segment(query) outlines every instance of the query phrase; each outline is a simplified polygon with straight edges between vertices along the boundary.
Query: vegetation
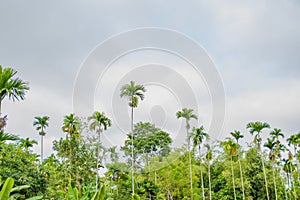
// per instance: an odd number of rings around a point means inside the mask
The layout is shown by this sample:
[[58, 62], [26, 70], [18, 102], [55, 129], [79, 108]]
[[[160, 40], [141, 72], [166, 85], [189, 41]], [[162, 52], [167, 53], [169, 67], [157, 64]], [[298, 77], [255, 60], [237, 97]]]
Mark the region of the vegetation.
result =
[[[279, 129], [267, 130], [271, 127], [268, 123], [256, 122], [251, 122], [246, 125], [250, 132], [249, 136], [254, 135], [254, 141], [244, 148], [239, 142], [245, 137], [237, 130], [227, 134], [227, 139], [220, 141], [209, 141], [209, 135], [202, 126], [198, 127], [191, 127], [190, 120], [199, 118], [191, 109], [185, 108], [177, 112], [176, 116], [185, 120], [186, 134], [186, 144], [181, 148], [171, 148], [172, 140], [169, 133], [148, 122], [133, 123], [133, 108], [137, 107], [139, 99], [144, 100], [145, 87], [131, 83], [121, 88], [121, 95], [128, 98], [132, 113], [131, 122], [131, 129], [121, 149], [126, 159], [120, 162], [117, 151], [118, 147], [104, 147], [101, 142], [101, 136], [112, 124], [111, 120], [104, 113], [97, 111], [93, 113], [85, 119], [81, 119], [73, 113], [65, 116], [62, 122], [62, 130], [60, 139], [53, 141], [53, 154], [43, 159], [41, 148], [41, 156], [33, 152], [32, 147], [38, 143], [29, 138], [20, 138], [13, 134], [5, 132], [7, 117], [1, 117], [0, 124], [0, 200], [15, 199], [35, 199], [58, 200], [62, 199], [77, 200], [91, 199], [96, 200], [106, 199], [110, 200], [147, 199], [156, 200], [219, 199], [234, 200], [239, 199], [248, 200], [255, 199], [259, 200], [272, 199], [300, 199], [299, 169], [300, 151], [300, 133], [293, 134], [284, 141], [285, 134]], [[49, 117], [35, 117], [34, 124], [42, 138], [47, 136], [44, 131], [49, 124]], [[261, 134], [269, 134], [266, 142], [262, 139]], [[25, 93], [17, 92], [22, 100]], [[1, 73], [7, 70], [1, 67]]]

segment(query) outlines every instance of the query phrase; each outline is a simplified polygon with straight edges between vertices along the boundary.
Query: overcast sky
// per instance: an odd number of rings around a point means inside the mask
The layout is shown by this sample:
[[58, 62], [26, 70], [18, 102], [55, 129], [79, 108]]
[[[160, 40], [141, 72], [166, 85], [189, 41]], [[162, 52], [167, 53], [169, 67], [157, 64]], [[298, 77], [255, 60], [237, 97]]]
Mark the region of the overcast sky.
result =
[[[12, 0], [8, 1], [0, 0], [0, 65], [16, 68], [19, 78], [30, 82], [30, 88], [25, 101], [14, 103], [4, 100], [2, 114], [8, 114], [7, 132], [39, 140], [39, 136], [32, 126], [34, 116], [50, 115], [50, 123], [45, 140], [45, 151], [48, 156], [51, 152], [52, 141], [64, 136], [61, 130], [63, 116], [74, 112], [73, 92], [82, 68], [87, 64], [91, 56], [103, 42], [115, 35], [131, 30], [152, 27], [172, 30], [186, 36], [197, 43], [203, 48], [214, 64], [220, 75], [226, 98], [226, 113], [220, 138], [226, 137], [230, 131], [237, 129], [248, 135], [245, 127], [248, 122], [260, 120], [270, 123], [273, 128], [281, 128], [287, 136], [300, 131], [300, 24], [300, 2], [295, 0], [263, 1], [259, 0], [243, 1], [199, 1], [161, 1], [157, 0], [147, 1], [136, 0], [126, 1], [122, 0], [96, 1], [92, 0], [78, 1], [68, 1], [64, 0], [44, 1], [33, 0], [21, 1]], [[129, 54], [115, 60], [103, 76], [96, 76], [97, 80], [93, 93], [94, 105], [88, 105], [96, 110], [105, 111], [113, 120], [114, 125], [103, 139], [107, 145], [120, 145], [129, 126], [127, 115], [123, 111], [127, 109], [126, 101], [117, 98], [120, 84], [128, 80], [134, 80], [149, 86], [145, 101], [140, 103], [140, 107], [136, 111], [136, 121], [150, 121], [167, 130], [178, 143], [183, 134], [175, 117], [176, 111], [182, 107], [197, 104], [194, 108], [199, 116], [198, 124], [202, 124], [209, 129], [213, 115], [213, 105], [210, 88], [206, 86], [208, 77], [197, 78], [189, 66], [178, 57], [166, 52], [151, 50], [144, 50]], [[173, 83], [173, 87], [164, 88], [161, 82], [149, 83], [161, 73], [146, 73], [147, 70], [156, 68], [162, 73], [169, 84]], [[85, 74], [87, 85], [93, 75], [93, 70]], [[194, 92], [191, 97], [185, 88], [185, 84]], [[183, 89], [186, 93], [185, 98], [180, 93]], [[39, 145], [33, 149], [39, 153]], [[115, 112], [114, 116], [109, 115], [111, 110]], [[198, 102], [192, 102], [194, 97]], [[119, 48], [126, 44], [121, 43]], [[139, 75], [135, 79], [134, 74]]]

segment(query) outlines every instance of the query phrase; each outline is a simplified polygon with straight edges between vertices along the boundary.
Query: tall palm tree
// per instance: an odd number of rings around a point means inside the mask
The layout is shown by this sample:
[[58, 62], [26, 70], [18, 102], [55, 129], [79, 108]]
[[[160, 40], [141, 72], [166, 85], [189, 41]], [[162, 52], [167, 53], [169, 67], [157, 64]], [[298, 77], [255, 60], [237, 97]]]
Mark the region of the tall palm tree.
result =
[[286, 174], [288, 183], [288, 188], [293, 188], [294, 190], [294, 194], [293, 194], [295, 198], [295, 188], [293, 186], [292, 177], [292, 173], [294, 170], [294, 165], [292, 161], [293, 157], [292, 153], [289, 150], [288, 152], [288, 157], [287, 159], [283, 159], [284, 164], [283, 166], [283, 170]]
[[145, 87], [142, 85], [135, 85], [135, 83], [134, 81], [130, 81], [130, 83], [122, 86], [122, 87], [120, 91], [120, 97], [127, 97], [129, 102], [129, 106], [131, 109], [131, 147], [132, 145], [131, 154], [132, 158], [131, 162], [131, 166], [132, 184], [132, 194], [134, 197], [135, 192], [134, 189], [134, 160], [133, 141], [133, 134], [134, 114], [134, 108], [137, 108], [139, 100], [143, 100], [145, 96], [144, 95], [144, 94], [146, 91]]
[[186, 125], [187, 141], [187, 147], [189, 159], [190, 177], [190, 182], [191, 196], [191, 200], [193, 200], [193, 188], [192, 171], [191, 157], [190, 146], [190, 139], [189, 132], [190, 126], [189, 122], [192, 118], [193, 119], [197, 120], [197, 116], [194, 114], [193, 113], [193, 109], [191, 109], [183, 108], [182, 111], [178, 111], [176, 114], [177, 118], [184, 118], [185, 120]]
[[293, 145], [294, 147], [294, 154], [298, 153], [297, 152], [297, 147], [300, 146], [300, 132], [297, 134], [291, 135], [287, 140], [289, 146]]
[[29, 154], [29, 149], [31, 146], [32, 148], [34, 144], [37, 144], [37, 141], [33, 140], [29, 140], [31, 139], [27, 137], [28, 138], [24, 139], [23, 138], [19, 140], [20, 144], [20, 146], [24, 148], [27, 154]]
[[275, 138], [268, 138], [266, 144], [265, 142], [264, 147], [267, 147], [269, 150], [269, 159], [272, 163], [273, 167], [272, 168], [273, 178], [274, 190], [275, 194], [275, 198], [276, 200], [278, 199], [277, 190], [275, 169], [276, 154], [275, 150], [275, 146], [277, 145], [275, 141], [274, 142]]
[[203, 176], [202, 165], [201, 150], [201, 146], [205, 139], [208, 139], [209, 136], [208, 135], [204, 130], [204, 127], [202, 126], [199, 128], [193, 128], [191, 135], [191, 139], [192, 137], [194, 147], [196, 147], [198, 146], [199, 157], [200, 165], [200, 171], [201, 183], [202, 195], [202, 199], [205, 199], [204, 185]]
[[281, 129], [274, 128], [274, 129], [270, 134], [271, 137], [275, 139], [274, 140], [276, 144], [276, 149], [279, 149], [280, 147], [280, 143], [281, 143], [279, 139], [280, 137], [283, 138], [284, 138], [284, 134], [283, 134]]
[[208, 172], [209, 188], [209, 199], [212, 200], [212, 196], [211, 185], [211, 176], [210, 163], [212, 159], [212, 152], [211, 148], [209, 144], [205, 144], [205, 146], [207, 149], [206, 155], [206, 159], [208, 166]]
[[[294, 149], [294, 155], [298, 154], [297, 153], [297, 147], [299, 147], [300, 145], [300, 132], [297, 134], [295, 134], [289, 137], [287, 140], [289, 146], [293, 145]], [[300, 175], [299, 162], [297, 158], [296, 160], [296, 165], [298, 173], [298, 180], [300, 183]]]
[[70, 167], [70, 180], [72, 177], [72, 154], [73, 156], [72, 144], [74, 137], [74, 136], [78, 134], [79, 125], [80, 123], [78, 117], [74, 116], [76, 115], [72, 113], [72, 114], [65, 116], [63, 122], [62, 131], [66, 133], [67, 134], [67, 138], [69, 137], [70, 139], [69, 144], [70, 148], [69, 153], [70, 153], [69, 157]]
[[252, 135], [255, 133], [257, 134], [254, 137], [254, 143], [257, 144], [258, 150], [260, 153], [262, 164], [263, 171], [264, 175], [265, 184], [267, 199], [269, 200], [268, 184], [267, 180], [266, 171], [265, 167], [264, 162], [263, 154], [261, 146], [262, 139], [260, 135], [263, 129], [270, 128], [270, 126], [268, 123], [264, 122], [264, 123], [258, 121], [256, 122], [251, 122], [247, 124], [247, 128]]
[[[244, 187], [243, 172], [241, 163], [240, 158], [240, 151], [238, 151], [238, 152], [237, 157], [238, 155], [238, 161], [240, 170], [241, 184], [242, 186], [243, 200], [245, 200], [245, 192]], [[236, 141], [238, 148], [238, 150], [240, 150], [241, 149], [239, 143], [239, 139], [242, 139], [244, 136], [240, 133], [241, 132], [236, 130], [230, 133], [234, 138]]]
[[107, 117], [106, 117], [104, 113], [101, 113], [97, 111], [93, 113], [93, 115], [88, 117], [88, 121], [90, 122], [89, 129], [92, 131], [96, 131], [96, 132], [98, 135], [97, 154], [97, 162], [96, 166], [97, 170], [96, 177], [96, 191], [98, 191], [98, 179], [99, 173], [98, 175], [99, 163], [100, 150], [101, 138], [101, 133], [109, 127], [111, 126], [111, 120]]
[[232, 139], [228, 138], [230, 139], [227, 139], [227, 141], [221, 142], [221, 144], [223, 147], [226, 153], [227, 152], [230, 156], [231, 166], [232, 180], [234, 196], [234, 199], [236, 200], [236, 196], [235, 183], [234, 173], [233, 164], [233, 156], [236, 155], [238, 148], [238, 147], [237, 143], [234, 143]]
[[45, 129], [49, 126], [48, 121], [49, 121], [49, 117], [48, 116], [44, 116], [42, 117], [35, 117], [34, 119], [33, 126], [35, 126], [37, 131], [39, 131], [39, 135], [41, 136], [41, 162], [43, 162], [43, 138], [46, 134]]
[[28, 82], [25, 82], [23, 81], [19, 78], [14, 78], [14, 77], [17, 73], [17, 71], [11, 68], [3, 68], [0, 64], [0, 114], [1, 112], [2, 101], [7, 97], [13, 101], [18, 100], [24, 100], [26, 91], [30, 90], [29, 89]]

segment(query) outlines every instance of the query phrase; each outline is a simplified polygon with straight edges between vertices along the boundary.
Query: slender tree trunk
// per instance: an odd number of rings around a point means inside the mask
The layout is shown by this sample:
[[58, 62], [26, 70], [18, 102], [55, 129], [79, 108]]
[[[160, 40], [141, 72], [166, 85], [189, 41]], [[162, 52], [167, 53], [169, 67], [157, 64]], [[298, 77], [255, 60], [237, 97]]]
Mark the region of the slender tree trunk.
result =
[[202, 165], [201, 152], [201, 148], [199, 143], [199, 153], [200, 167], [200, 174], [201, 182], [202, 196], [202, 200], [205, 200], [204, 184], [203, 177]]
[[283, 186], [285, 197], [286, 200], [288, 200], [288, 198], [286, 188], [284, 181], [284, 179], [281, 179], [281, 182]]
[[258, 148], [258, 152], [261, 152], [262, 153], [261, 145], [260, 141], [261, 137], [260, 138], [260, 133], [258, 133], [257, 136], [257, 142]]
[[79, 176], [78, 166], [77, 168], [78, 165], [77, 160], [75, 162], [76, 178], [76, 184], [78, 187], [78, 189], [80, 189]]
[[41, 135], [41, 164], [43, 161], [43, 135]]
[[[300, 182], [300, 172], [299, 165], [299, 161], [296, 157], [296, 164], [298, 175], [298, 182]], [[295, 157], [297, 153], [297, 147], [295, 143], [294, 145], [294, 153]]]
[[132, 173], [132, 195], [136, 194], [135, 193], [134, 182], [134, 154], [133, 147], [134, 149], [133, 144], [133, 119], [134, 115], [133, 110], [133, 103], [132, 101], [131, 114], [131, 147], [132, 145], [131, 154], [132, 158], [131, 163], [132, 167], [131, 165], [132, 169], [131, 168]]
[[210, 161], [208, 161], [208, 172], [209, 186], [209, 199], [212, 200], [211, 186], [211, 180], [210, 167]]
[[2, 99], [0, 99], [0, 114], [2, 114]]
[[242, 186], [243, 200], [245, 200], [245, 192], [244, 188], [243, 173], [241, 164], [240, 157], [238, 154], [238, 161], [240, 170], [241, 182]]
[[269, 200], [269, 198], [268, 185], [266, 171], [264, 163], [263, 152], [260, 152], [262, 165], [263, 169], [265, 184], [266, 193], [267, 197], [267, 200]]
[[288, 184], [288, 188], [290, 188], [290, 182], [289, 177], [289, 173], [286, 173], [287, 177]]
[[101, 133], [99, 129], [98, 133], [98, 137], [97, 148], [97, 152], [96, 167], [96, 193], [98, 190], [98, 186], [99, 174], [98, 169], [99, 171], [99, 163], [100, 149], [101, 139], [100, 135]]
[[147, 152], [146, 157], [146, 165], [148, 169], [148, 175], [147, 173], [148, 181], [150, 181], [150, 168], [149, 159], [149, 155]]
[[234, 174], [233, 163], [232, 154], [231, 156], [231, 163], [232, 177], [233, 188], [234, 194], [234, 200], [236, 200], [236, 196], [235, 185]]
[[[293, 174], [291, 171], [290, 176], [290, 178], [291, 186], [293, 190], [293, 195], [295, 200], [299, 199], [297, 197], [296, 190], [295, 189], [293, 180], [292, 175]], [[292, 169], [292, 165], [290, 164], [291, 169]]]
[[155, 169], [154, 173], [155, 177], [154, 182], [155, 180], [155, 186], [157, 183], [157, 176], [156, 178], [157, 174], [157, 171]]
[[273, 163], [272, 173], [273, 171], [273, 180], [274, 186], [275, 196], [275, 200], [278, 200], [277, 192], [276, 181], [276, 177], [275, 168], [274, 170], [275, 167]]
[[191, 200], [193, 200], [193, 185], [192, 170], [191, 156], [190, 147], [190, 141], [188, 129], [187, 127], [187, 132], [188, 146], [188, 150], [189, 164], [190, 180], [190, 186], [191, 196]]
[[70, 163], [70, 182], [71, 184], [72, 176], [72, 135], [70, 132], [70, 153], [69, 157]]

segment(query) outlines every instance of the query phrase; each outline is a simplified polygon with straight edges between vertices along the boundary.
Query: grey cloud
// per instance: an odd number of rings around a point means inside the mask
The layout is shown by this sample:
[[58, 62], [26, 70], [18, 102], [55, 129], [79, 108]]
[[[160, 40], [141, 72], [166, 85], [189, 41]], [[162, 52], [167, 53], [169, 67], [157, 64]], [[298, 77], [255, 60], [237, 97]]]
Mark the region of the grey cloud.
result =
[[[243, 129], [245, 123], [250, 120], [259, 119], [269, 121], [275, 126], [290, 132], [297, 130], [299, 118], [299, 105], [294, 99], [298, 98], [299, 88], [295, 86], [299, 80], [299, 69], [300, 62], [298, 54], [300, 50], [299, 3], [295, 1], [278, 1], [270, 3], [255, 1], [238, 2], [234, 1], [192, 1], [188, 2], [178, 1], [105, 1], [53, 1], [45, 2], [31, 0], [25, 1], [0, 1], [0, 23], [1, 27], [0, 40], [0, 64], [13, 66], [18, 70], [21, 78], [30, 81], [32, 89], [24, 103], [5, 103], [4, 111], [9, 114], [9, 123], [8, 130], [17, 133], [39, 139], [31, 125], [34, 115], [50, 114], [52, 118], [47, 145], [51, 145], [51, 140], [62, 136], [60, 129], [62, 117], [72, 111], [72, 95], [74, 83], [80, 66], [91, 50], [102, 41], [115, 34], [138, 27], [151, 26], [174, 29], [186, 34], [204, 46], [215, 61], [224, 81], [229, 104], [227, 111], [228, 118], [224, 128], [224, 133], [236, 128]], [[264, 110], [251, 108], [252, 96], [260, 98], [254, 99], [259, 103], [269, 102], [271, 97], [276, 98], [281, 102], [286, 101], [286, 109], [278, 110], [278, 102], [270, 103]], [[199, 113], [205, 115], [200, 118], [204, 123], [209, 124], [209, 103], [206, 98], [199, 107]], [[113, 138], [118, 137], [118, 133], [112, 133]], [[244, 113], [239, 113], [240, 108]]]

